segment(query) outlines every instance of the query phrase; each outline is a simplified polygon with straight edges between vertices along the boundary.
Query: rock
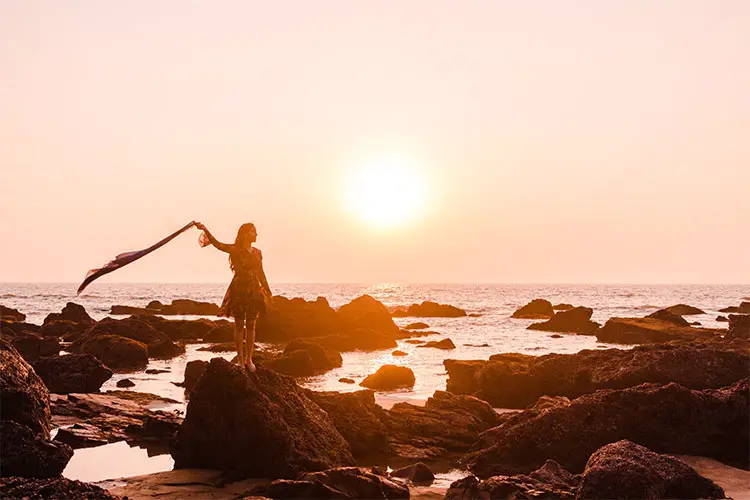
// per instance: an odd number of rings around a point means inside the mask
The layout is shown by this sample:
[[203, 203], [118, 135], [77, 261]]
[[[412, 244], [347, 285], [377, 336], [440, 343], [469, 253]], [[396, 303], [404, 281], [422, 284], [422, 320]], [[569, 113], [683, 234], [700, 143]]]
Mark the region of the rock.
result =
[[701, 324], [700, 322], [696, 321], [688, 323], [692, 326], [700, 326]]
[[698, 308], [684, 304], [678, 304], [665, 308], [664, 310], [673, 314], [681, 316], [690, 315], [694, 315], [705, 314], [705, 312]]
[[436, 348], [446, 350], [455, 349], [456, 347], [452, 340], [448, 338], [438, 341], [430, 341], [423, 344], [416, 346], [422, 348]]
[[117, 380], [116, 386], [122, 388], [127, 388], [134, 387], [136, 384], [131, 380], [127, 378], [125, 378], [118, 381]]
[[416, 323], [411, 323], [402, 328], [408, 330], [411, 330], [420, 329], [424, 329], [429, 328], [429, 325], [423, 322], [414, 322]]
[[434, 474], [428, 466], [421, 462], [395, 470], [391, 474], [392, 476], [405, 478], [409, 480], [414, 484], [425, 485], [429, 485], [433, 483], [435, 478]]
[[50, 392], [63, 394], [74, 393], [98, 392], [103, 383], [112, 378], [112, 371], [101, 363], [97, 358], [90, 354], [70, 354], [63, 356], [46, 357], [38, 359], [33, 365], [36, 372], [42, 379]]
[[344, 383], [350, 384], [354, 384], [356, 382], [353, 379], [344, 377], [339, 379], [339, 382]]
[[[674, 383], [664, 385], [646, 384], [622, 390], [602, 390], [579, 397], [567, 405], [558, 406], [525, 418], [517, 418], [489, 431], [493, 445], [479, 450], [466, 457], [471, 471], [479, 477], [488, 477], [500, 474], [526, 473], [537, 468], [548, 458], [556, 461], [571, 472], [582, 472], [590, 455], [603, 445], [626, 438], [660, 453], [673, 453], [705, 456], [747, 464], [749, 450], [748, 407], [748, 379], [744, 379], [731, 386], [699, 391], [690, 390]], [[481, 447], [488, 442], [480, 436]]]
[[382, 366], [373, 374], [367, 376], [359, 385], [372, 389], [386, 391], [401, 388], [412, 388], [415, 382], [415, 377], [413, 372], [410, 368], [406, 367], [387, 364]]
[[490, 345], [486, 343], [480, 344], [466, 344], [465, 342], [464, 346], [471, 347], [490, 347]]
[[48, 356], [54, 356], [58, 354], [61, 349], [60, 341], [57, 338], [47, 337], [31, 333], [23, 333], [15, 336], [12, 340], [13, 345], [19, 353], [27, 362], [32, 363], [41, 357]]
[[747, 345], [729, 346], [720, 341], [715, 343], [698, 342], [684, 345], [656, 344], [637, 346], [631, 349], [584, 350], [574, 354], [551, 354], [537, 357], [519, 354], [493, 355], [489, 361], [467, 360], [445, 360], [444, 364], [448, 373], [447, 391], [457, 394], [472, 394], [500, 408], [525, 408], [535, 403], [541, 395], [575, 397], [601, 389], [622, 389], [647, 382], [665, 384], [673, 381], [692, 389], [720, 388], [745, 378], [750, 370], [750, 356]]
[[144, 372], [147, 374], [157, 374], [168, 373], [172, 370], [166, 369], [148, 369]]
[[148, 346], [162, 346], [171, 342], [171, 339], [165, 334], [153, 327], [149, 322], [137, 317], [130, 317], [122, 320], [115, 320], [111, 318], [105, 318], [97, 323], [86, 331], [71, 347], [74, 350], [84, 343], [98, 337], [113, 335], [124, 337], [139, 342]]
[[299, 480], [277, 479], [266, 485], [258, 485], [252, 488], [248, 493], [251, 498], [292, 499], [345, 499], [350, 497], [335, 489], [316, 481], [305, 481]]
[[546, 322], [531, 324], [526, 329], [558, 332], [575, 333], [585, 335], [594, 335], [599, 328], [599, 324], [590, 320], [593, 313], [592, 308], [580, 307], [576, 307], [568, 310], [558, 312]]
[[1, 319], [0, 322], [0, 333], [7, 338], [14, 337], [20, 335], [36, 335], [40, 334], [40, 328], [38, 325], [17, 321]]
[[47, 478], [2, 477], [0, 481], [0, 490], [3, 498], [43, 499], [56, 500], [115, 500], [119, 497], [113, 496], [100, 487], [90, 484], [61, 477]]
[[411, 304], [405, 312], [403, 309], [398, 309], [391, 314], [395, 317], [463, 317], [467, 315], [464, 310], [454, 306], [445, 304], [440, 304], [430, 301], [424, 301], [420, 304]]
[[328, 414], [308, 398], [292, 379], [261, 367], [253, 374], [247, 375], [245, 371], [220, 358], [213, 358], [191, 394], [186, 417], [170, 450], [177, 468], [195, 467], [231, 470], [247, 477], [295, 478], [299, 472], [319, 470], [354, 463], [348, 444], [335, 428]]
[[727, 340], [738, 339], [746, 339], [750, 338], [750, 315], [732, 315], [730, 314], [728, 319], [729, 321], [729, 330], [726, 338]]
[[[174, 342], [183, 340], [192, 341], [197, 341], [204, 338], [212, 329], [221, 324], [223, 320], [216, 322], [203, 318], [195, 320], [173, 320], [167, 319], [157, 316], [150, 315], [140, 317], [139, 320], [149, 324], [159, 331], [165, 334]], [[227, 320], [226, 324], [230, 324]]]
[[282, 296], [275, 296], [271, 307], [267, 314], [259, 319], [257, 325], [257, 340], [263, 342], [285, 342], [295, 338], [317, 337], [339, 332], [341, 328], [340, 320], [337, 314], [324, 297], [319, 297], [314, 301], [307, 301], [301, 298], [288, 299]]
[[720, 312], [727, 313], [731, 313], [750, 314], [750, 302], [746, 301], [742, 301], [739, 307], [733, 306], [718, 310]]
[[[236, 347], [234, 342], [225, 342], [221, 343], [218, 343], [207, 346], [201, 347], [197, 349], [198, 351], [219, 352], [236, 352]], [[257, 349], [257, 344], [255, 348]]]
[[553, 310], [558, 311], [566, 311], [574, 308], [574, 306], [570, 304], [566, 303], [561, 303], [553, 306]]
[[177, 344], [170, 340], [162, 340], [147, 345], [148, 358], [161, 359], [170, 359], [180, 355], [185, 354], [186, 350], [184, 345]]
[[517, 310], [512, 315], [513, 318], [533, 319], [550, 319], [555, 314], [552, 305], [549, 301], [542, 299], [534, 299], [529, 303]]
[[77, 340], [91, 325], [88, 323], [79, 323], [68, 320], [59, 319], [47, 322], [40, 328], [39, 333], [46, 337], [57, 337], [67, 342], [71, 342]]
[[27, 316], [16, 309], [15, 309], [0, 305], [0, 316], [3, 320], [7, 320], [20, 322], [24, 322]]
[[2, 411], [0, 417], [3, 421], [10, 420], [29, 427], [33, 431], [48, 439], [51, 428], [51, 420], [49, 394], [48, 390], [44, 383], [29, 364], [25, 361], [11, 344], [4, 339], [0, 337], [0, 407]]
[[312, 365], [315, 373], [321, 373], [342, 366], [343, 360], [340, 353], [335, 351], [330, 351], [315, 343], [299, 339], [295, 339], [287, 344], [284, 350], [284, 354], [288, 354], [298, 350], [306, 351], [309, 355], [312, 361]]
[[124, 305], [112, 305], [109, 314], [114, 315], [151, 315], [159, 313], [159, 311], [143, 308]]
[[347, 393], [311, 391], [306, 389], [305, 394], [313, 401], [328, 413], [338, 431], [349, 444], [354, 457], [361, 458], [383, 455], [387, 454], [389, 449], [388, 440], [388, 431], [383, 421], [385, 417], [385, 411], [376, 404], [373, 391], [363, 390]]
[[427, 341], [421, 340], [413, 339], [409, 339], [405, 341], [406, 343], [418, 345], [421, 344], [423, 344]]
[[180, 385], [185, 389], [186, 394], [190, 394], [197, 384], [208, 366], [208, 361], [194, 360], [188, 362], [185, 369], [184, 380]]
[[688, 326], [691, 324], [681, 316], [673, 313], [666, 309], [661, 309], [645, 317], [652, 318], [671, 323], [680, 326]]
[[400, 350], [396, 350], [392, 352], [391, 355], [397, 357], [402, 356], [406, 356], [409, 354], [405, 352]]
[[0, 456], [2, 456], [2, 468], [0, 475], [5, 476], [35, 477], [44, 478], [59, 476], [73, 455], [73, 450], [67, 445], [50, 441], [41, 434], [36, 433], [26, 426], [10, 420], [1, 420], [0, 425]]
[[357, 331], [346, 334], [340, 334], [309, 338], [307, 340], [320, 345], [330, 351], [345, 352], [358, 350], [363, 351], [373, 351], [393, 348], [398, 346], [396, 339], [398, 333], [383, 334], [375, 331], [363, 331], [358, 333]]
[[219, 306], [215, 303], [196, 301], [188, 299], [175, 299], [170, 305], [165, 305], [158, 301], [152, 301], [144, 308], [122, 305], [113, 305], [110, 314], [122, 314], [145, 315], [149, 314], [172, 315], [194, 315], [215, 316], [219, 316]]
[[576, 499], [625, 498], [673, 498], [688, 499], [711, 498], [725, 498], [724, 491], [710, 480], [700, 475], [690, 466], [672, 457], [655, 453], [644, 447], [627, 440], [621, 440], [604, 446], [591, 455], [582, 476]]
[[393, 321], [390, 314], [385, 306], [375, 299], [368, 295], [363, 295], [344, 305], [338, 309], [337, 314], [342, 324], [342, 328], [350, 333], [355, 332], [359, 332], [366, 335], [368, 332], [389, 335], [398, 335], [399, 331], [398, 327]]
[[263, 363], [263, 367], [278, 373], [295, 377], [301, 377], [312, 376], [318, 372], [315, 369], [313, 360], [311, 355], [308, 351], [302, 350], [298, 350], [284, 354], [279, 357]]
[[716, 321], [719, 322], [726, 322], [730, 321], [724, 316], [719, 315], [719, 316], [716, 317]]
[[652, 318], [610, 318], [596, 334], [598, 341], [609, 343], [634, 344], [643, 343], [666, 342], [674, 340], [686, 340], [709, 339], [714, 338], [725, 333], [723, 330], [680, 326], [664, 321]]
[[353, 467], [341, 467], [324, 471], [303, 474], [296, 480], [276, 480], [267, 485], [260, 485], [250, 490], [249, 494], [276, 499], [335, 499], [358, 498], [369, 499], [373, 498], [392, 499], [409, 498], [409, 491], [407, 487], [386, 477], [375, 474], [363, 468]]
[[54, 321], [63, 320], [71, 321], [72, 322], [91, 326], [96, 323], [88, 314], [83, 306], [76, 304], [72, 302], [68, 302], [62, 309], [61, 313], [51, 313], [45, 318], [43, 324], [47, 324]]
[[233, 324], [229, 323], [225, 323], [217, 326], [206, 333], [202, 340], [206, 343], [224, 343], [233, 342], [235, 329]]
[[108, 367], [116, 371], [133, 371], [144, 369], [148, 363], [148, 353], [147, 346], [140, 342], [124, 337], [117, 335], [101, 335], [81, 342], [77, 347], [76, 352], [87, 353], [91, 354], [104, 363]]
[[556, 339], [561, 338], [564, 336], [557, 334], [552, 334], [554, 335], [550, 335], [550, 338], [554, 338]]

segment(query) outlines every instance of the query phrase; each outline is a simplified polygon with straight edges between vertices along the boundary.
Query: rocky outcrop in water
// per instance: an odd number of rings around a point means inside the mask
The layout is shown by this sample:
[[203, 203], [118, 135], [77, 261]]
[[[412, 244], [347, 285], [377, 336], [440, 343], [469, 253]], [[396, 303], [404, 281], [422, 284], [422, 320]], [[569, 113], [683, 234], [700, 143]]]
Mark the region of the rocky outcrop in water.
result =
[[553, 317], [555, 313], [551, 303], [544, 299], [534, 299], [529, 303], [514, 312], [511, 317], [523, 319], [549, 319]]
[[718, 312], [729, 313], [750, 314], [750, 301], [742, 301], [739, 307], [733, 306], [718, 310], [720, 311]]
[[148, 349], [146, 345], [140, 342], [118, 335], [103, 335], [87, 339], [71, 348], [76, 352], [92, 354], [101, 361], [108, 367], [116, 371], [135, 371], [140, 370], [146, 367], [148, 363]]
[[416, 347], [421, 348], [435, 348], [445, 350], [451, 350], [456, 348], [455, 344], [453, 343], [451, 339], [447, 338], [439, 341], [429, 341]]
[[20, 321], [6, 320], [0, 320], [0, 334], [6, 338], [12, 338], [19, 335], [23, 335], [27, 334], [36, 335], [40, 333], [40, 326]]
[[645, 317], [651, 318], [663, 321], [674, 324], [680, 326], [689, 327], [690, 323], [681, 316], [665, 309], [661, 309]]
[[174, 299], [171, 304], [163, 304], [159, 301], [153, 300], [144, 308], [119, 305], [113, 305], [109, 314], [116, 315], [151, 315], [155, 314], [166, 315], [190, 315], [217, 316], [219, 313], [219, 306], [215, 303], [196, 301], [188, 299]]
[[622, 440], [604, 446], [591, 455], [586, 465], [577, 494], [576, 499], [581, 500], [608, 498], [641, 498], [645, 499], [674, 498], [684, 499], [725, 498], [724, 490], [710, 480], [700, 475], [690, 466], [670, 456], [655, 453], [647, 448], [626, 440]]
[[292, 379], [263, 368], [249, 375], [242, 369], [220, 358], [213, 358], [191, 394], [186, 416], [171, 449], [176, 468], [197, 467], [232, 471], [246, 477], [293, 478], [300, 472], [322, 470], [355, 463], [348, 444], [336, 429], [327, 413], [307, 397]]
[[525, 408], [535, 403], [541, 395], [564, 396], [572, 398], [601, 389], [621, 389], [648, 382], [665, 384], [675, 382], [692, 389], [719, 388], [745, 378], [750, 370], [750, 351], [746, 342], [729, 343], [721, 341], [678, 344], [657, 344], [638, 346], [631, 349], [584, 350], [574, 354], [551, 354], [537, 357], [512, 353], [491, 356], [489, 361], [469, 360], [445, 360], [444, 364], [448, 373], [447, 390], [457, 394], [472, 394], [498, 407], [513, 408]]
[[57, 321], [68, 321], [79, 324], [90, 326], [94, 324], [95, 320], [88, 314], [83, 306], [69, 301], [62, 309], [61, 313], [50, 313], [44, 320], [43, 325], [47, 325]]
[[610, 343], [631, 344], [658, 343], [679, 340], [684, 341], [715, 338], [725, 334], [726, 330], [716, 329], [687, 327], [654, 318], [610, 318], [596, 334], [598, 341]]
[[79, 393], [98, 392], [104, 382], [112, 378], [112, 371], [101, 363], [96, 357], [90, 354], [69, 354], [64, 356], [45, 357], [37, 360], [33, 365], [36, 372], [42, 379], [50, 392], [63, 394], [72, 393]]
[[392, 312], [392, 317], [463, 317], [467, 315], [465, 310], [459, 308], [451, 305], [438, 303], [430, 301], [424, 301], [420, 304], [412, 304], [406, 309], [399, 308]]
[[16, 309], [0, 305], [0, 320], [11, 321], [24, 322], [27, 316]]
[[601, 326], [597, 323], [590, 320], [594, 310], [584, 307], [576, 307], [570, 309], [558, 312], [547, 321], [540, 323], [535, 323], [527, 327], [527, 329], [534, 330], [568, 333], [573, 333], [585, 335], [594, 335]]
[[407, 479], [413, 484], [420, 485], [428, 485], [433, 483], [435, 479], [435, 476], [431, 469], [425, 464], [421, 462], [394, 470], [391, 474], [392, 476]]
[[2, 411], [0, 417], [3, 421], [10, 420], [26, 426], [36, 433], [48, 438], [51, 428], [51, 421], [49, 393], [43, 381], [9, 342], [4, 339], [0, 339], [0, 407]]
[[732, 315], [730, 314], [728, 319], [729, 321], [729, 328], [727, 336], [727, 340], [738, 339], [746, 339], [750, 338], [750, 315]]
[[396, 389], [413, 387], [415, 382], [415, 377], [413, 371], [408, 367], [393, 365], [383, 365], [373, 374], [367, 376], [359, 385], [376, 390], [387, 391]]
[[681, 316], [690, 315], [696, 315], [705, 314], [705, 312], [698, 308], [689, 305], [683, 304], [678, 304], [664, 308], [664, 310], [673, 314]]
[[61, 345], [58, 339], [54, 337], [47, 337], [29, 332], [25, 332], [15, 336], [11, 340], [13, 345], [19, 353], [27, 362], [32, 363], [41, 357], [50, 356], [55, 356], [61, 351]]
[[479, 477], [489, 477], [500, 474], [527, 473], [537, 468], [548, 459], [553, 459], [572, 472], [581, 472], [592, 453], [606, 444], [624, 439], [643, 445], [656, 452], [707, 456], [748, 466], [750, 436], [748, 426], [748, 380], [745, 378], [733, 385], [719, 389], [691, 390], [674, 383], [664, 385], [646, 384], [622, 390], [602, 390], [579, 397], [567, 405], [556, 406], [526, 419], [511, 420], [500, 426], [486, 432], [491, 436], [478, 440], [484, 446], [489, 440], [491, 445], [467, 456], [469, 467]]

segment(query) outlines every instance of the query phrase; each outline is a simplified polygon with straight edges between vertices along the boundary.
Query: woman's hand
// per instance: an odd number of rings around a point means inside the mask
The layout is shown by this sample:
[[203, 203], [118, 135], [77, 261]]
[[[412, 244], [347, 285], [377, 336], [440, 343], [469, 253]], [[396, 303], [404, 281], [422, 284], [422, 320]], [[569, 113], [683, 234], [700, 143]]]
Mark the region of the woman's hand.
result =
[[195, 227], [199, 229], [200, 230], [205, 231], [207, 230], [205, 226], [205, 225], [200, 222], [195, 222]]

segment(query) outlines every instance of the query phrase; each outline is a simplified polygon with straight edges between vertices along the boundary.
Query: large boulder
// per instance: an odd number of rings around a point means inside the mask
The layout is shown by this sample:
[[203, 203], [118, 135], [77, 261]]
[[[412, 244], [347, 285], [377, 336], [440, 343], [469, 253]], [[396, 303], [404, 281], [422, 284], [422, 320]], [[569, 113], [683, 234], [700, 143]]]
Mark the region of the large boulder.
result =
[[455, 344], [454, 344], [450, 338], [446, 338], [439, 341], [429, 341], [416, 347], [421, 348], [435, 348], [445, 350], [451, 350], [456, 348]]
[[327, 413], [307, 397], [292, 379], [261, 367], [254, 373], [249, 375], [243, 369], [219, 358], [213, 358], [191, 394], [185, 418], [171, 449], [176, 468], [198, 467], [233, 471], [245, 477], [294, 478], [300, 472], [321, 470], [354, 463], [348, 444], [337, 430]]
[[666, 342], [676, 340], [692, 340], [716, 338], [726, 333], [726, 330], [716, 329], [687, 327], [654, 318], [610, 318], [603, 327], [596, 332], [597, 340], [601, 342], [627, 344], [636, 344]]
[[81, 342], [77, 346], [75, 350], [76, 352], [92, 354], [101, 361], [108, 367], [116, 371], [135, 371], [143, 369], [148, 365], [148, 346], [142, 343], [119, 335], [104, 335], [94, 337]]
[[574, 354], [551, 354], [537, 357], [513, 353], [493, 355], [489, 361], [469, 360], [445, 360], [444, 364], [448, 373], [447, 390], [457, 394], [472, 394], [498, 407], [525, 408], [534, 404], [541, 395], [562, 396], [572, 398], [601, 389], [622, 389], [647, 382], [664, 384], [675, 382], [692, 389], [720, 388], [745, 378], [750, 370], [750, 352], [745, 342], [735, 346], [720, 342], [697, 342], [682, 345], [664, 344], [649, 344], [628, 349], [584, 350]]
[[335, 427], [349, 444], [354, 457], [360, 458], [383, 455], [388, 453], [388, 430], [383, 422], [386, 417], [386, 413], [380, 406], [376, 404], [373, 391], [363, 390], [348, 393], [330, 392], [322, 392], [306, 390], [306, 395], [328, 413], [332, 420]]
[[163, 318], [159, 316], [150, 315], [139, 318], [167, 336], [173, 341], [185, 340], [190, 341], [197, 341], [203, 338], [210, 331], [218, 325], [214, 322], [205, 318], [201, 318], [196, 320], [172, 320]]
[[534, 299], [529, 303], [515, 311], [512, 315], [513, 318], [530, 319], [547, 319], [552, 318], [555, 312], [551, 303], [544, 299]]
[[688, 315], [696, 315], [705, 314], [705, 312], [698, 308], [689, 305], [683, 304], [678, 304], [663, 309], [673, 314], [681, 316]]
[[2, 456], [2, 466], [0, 470], [0, 476], [11, 476], [48, 478], [60, 475], [73, 455], [73, 449], [62, 443], [50, 441], [41, 434], [33, 431], [28, 427], [10, 420], [1, 420], [0, 425], [0, 456]]
[[46, 357], [38, 359], [33, 365], [36, 372], [42, 379], [50, 392], [63, 394], [74, 393], [98, 392], [104, 382], [112, 378], [112, 371], [101, 363], [93, 354], [72, 354], [62, 356]]
[[27, 316], [16, 309], [15, 309], [0, 305], [0, 319], [5, 320], [13, 321], [24, 322]]
[[736, 315], [730, 314], [728, 318], [729, 322], [729, 330], [726, 339], [730, 340], [735, 339], [746, 339], [750, 338], [750, 315]]
[[136, 317], [131, 317], [119, 320], [113, 319], [108, 317], [103, 319], [87, 330], [79, 341], [74, 343], [74, 348], [79, 343], [97, 337], [108, 335], [116, 335], [131, 339], [146, 345], [168, 341], [172, 340], [167, 335], [161, 332], [142, 318]]
[[304, 351], [308, 353], [311, 359], [314, 373], [321, 373], [342, 366], [343, 360], [339, 352], [334, 351], [330, 351], [317, 344], [303, 340], [297, 339], [288, 343], [285, 347], [284, 354], [288, 354], [297, 351]]
[[93, 325], [96, 321], [90, 317], [83, 306], [76, 304], [72, 302], [68, 302], [62, 309], [61, 313], [51, 313], [45, 318], [43, 324], [45, 325], [60, 320], [64, 320], [85, 325]]
[[661, 309], [647, 316], [646, 317], [668, 322], [680, 326], [689, 327], [690, 323], [681, 316], [670, 311], [666, 309]]
[[204, 333], [202, 341], [206, 343], [219, 343], [234, 342], [235, 328], [232, 323], [227, 322], [225, 323], [217, 324], [215, 327]]
[[171, 304], [162, 306], [159, 310], [158, 314], [167, 315], [195, 315], [218, 316], [220, 312], [220, 308], [217, 304], [209, 302], [204, 302], [187, 299], [174, 299]]
[[576, 307], [571, 309], [558, 312], [547, 321], [530, 325], [526, 329], [556, 332], [573, 333], [585, 335], [592, 335], [596, 333], [600, 325], [590, 319], [593, 313], [592, 308], [582, 307]]
[[78, 500], [116, 500], [117, 498], [100, 487], [90, 484], [61, 477], [49, 478], [42, 478], [2, 477], [0, 481], [0, 496], [6, 498], [21, 499]]
[[412, 304], [406, 310], [400, 309], [395, 310], [392, 314], [393, 317], [463, 317], [467, 315], [466, 311], [457, 307], [451, 305], [438, 303], [430, 301], [424, 301], [420, 304]]
[[315, 498], [324, 499], [338, 498], [343, 499], [408, 499], [410, 495], [408, 487], [385, 476], [379, 475], [365, 468], [353, 467], [340, 467], [323, 471], [301, 474], [297, 480], [279, 480], [273, 481], [269, 484], [255, 487], [249, 493], [256, 496], [277, 499], [311, 499]]
[[40, 326], [19, 321], [0, 319], [0, 334], [7, 338], [22, 335], [35, 335], [40, 333]]
[[361, 334], [375, 333], [393, 335], [399, 335], [399, 328], [394, 322], [387, 308], [381, 303], [369, 295], [363, 295], [340, 307], [337, 312], [343, 331]]
[[186, 394], [190, 394], [197, 384], [208, 366], [208, 362], [201, 360], [194, 360], [188, 362], [185, 367], [184, 382], [177, 384], [182, 386], [185, 390]]
[[656, 452], [705, 456], [747, 465], [750, 452], [748, 382], [747, 378], [725, 388], [696, 391], [688, 389], [674, 383], [664, 385], [646, 384], [622, 390], [602, 390], [582, 396], [565, 405], [560, 405], [535, 414], [528, 418], [512, 419], [499, 427], [486, 431], [492, 438], [478, 440], [480, 449], [467, 457], [469, 467], [473, 473], [481, 477], [489, 477], [500, 474], [527, 473], [537, 468], [548, 459], [553, 459], [572, 472], [582, 472], [591, 454], [604, 445], [622, 439], [627, 439], [647, 447]]
[[586, 465], [576, 497], [577, 500], [608, 498], [628, 498], [651, 499], [673, 498], [686, 499], [725, 498], [724, 491], [712, 481], [698, 474], [692, 467], [670, 456], [655, 453], [644, 447], [627, 440], [621, 440], [604, 446], [591, 455]]
[[8, 420], [27, 426], [34, 432], [48, 438], [51, 428], [51, 420], [49, 394], [48, 390], [44, 383], [29, 364], [25, 361], [11, 344], [4, 339], [0, 339], [0, 409], [1, 407], [0, 417], [3, 421]]
[[394, 470], [391, 474], [392, 476], [407, 479], [414, 484], [425, 485], [433, 484], [431, 483], [435, 481], [435, 476], [431, 469], [425, 464], [421, 462], [420, 462]]
[[61, 351], [61, 345], [58, 339], [53, 337], [47, 337], [31, 333], [23, 333], [12, 338], [12, 344], [21, 355], [27, 362], [32, 363], [41, 357], [50, 356], [55, 356]]
[[275, 296], [271, 307], [267, 314], [260, 318], [257, 323], [257, 340], [263, 342], [282, 342], [297, 338], [304, 338], [322, 336], [335, 333], [340, 329], [340, 322], [337, 314], [324, 297], [319, 297], [314, 301], [307, 301], [301, 298], [288, 299], [282, 296]]
[[42, 335], [48, 337], [56, 337], [68, 342], [76, 341], [85, 331], [91, 327], [91, 324], [87, 323], [80, 323], [69, 320], [62, 319], [58, 319], [43, 324], [39, 332]]
[[415, 377], [413, 371], [407, 367], [387, 364], [382, 366], [373, 374], [368, 375], [359, 385], [376, 390], [387, 391], [396, 389], [413, 387], [415, 383]]

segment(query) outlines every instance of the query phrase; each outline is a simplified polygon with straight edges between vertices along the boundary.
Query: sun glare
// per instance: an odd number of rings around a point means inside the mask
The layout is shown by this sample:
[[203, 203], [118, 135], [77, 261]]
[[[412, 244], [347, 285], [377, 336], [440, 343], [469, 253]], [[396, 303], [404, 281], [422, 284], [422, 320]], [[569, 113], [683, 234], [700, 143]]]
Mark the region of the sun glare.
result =
[[409, 164], [401, 160], [393, 159], [374, 161], [353, 174], [346, 191], [348, 206], [357, 217], [376, 227], [387, 228], [401, 225], [413, 220], [423, 206], [425, 193], [424, 182]]

